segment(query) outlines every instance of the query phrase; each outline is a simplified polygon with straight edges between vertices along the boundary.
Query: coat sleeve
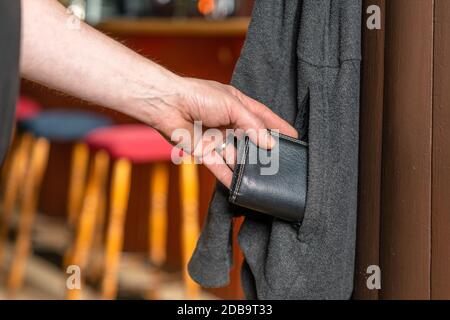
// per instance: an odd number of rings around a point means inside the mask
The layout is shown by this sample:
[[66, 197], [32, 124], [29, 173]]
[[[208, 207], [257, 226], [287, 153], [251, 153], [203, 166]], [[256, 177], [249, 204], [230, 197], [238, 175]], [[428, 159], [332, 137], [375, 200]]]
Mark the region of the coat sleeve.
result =
[[3, 160], [10, 143], [12, 130], [14, 123], [15, 108], [19, 85], [19, 69], [21, 20], [20, 19], [21, 15], [20, 6], [21, 1], [0, 0], [0, 92], [0, 165]]

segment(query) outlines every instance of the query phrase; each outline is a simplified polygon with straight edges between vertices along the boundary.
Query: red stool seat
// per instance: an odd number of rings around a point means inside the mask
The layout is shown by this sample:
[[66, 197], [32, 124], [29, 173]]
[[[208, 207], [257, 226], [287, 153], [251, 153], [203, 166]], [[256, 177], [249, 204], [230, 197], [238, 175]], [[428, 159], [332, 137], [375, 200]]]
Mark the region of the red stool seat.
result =
[[170, 161], [173, 146], [156, 131], [150, 127], [143, 125], [119, 125], [97, 129], [88, 134], [85, 141], [92, 150], [105, 150], [111, 157], [116, 159], [121, 158], [125, 158], [135, 163], [141, 163], [161, 161]]
[[16, 113], [16, 117], [17, 121], [21, 121], [35, 117], [41, 110], [41, 108], [39, 104], [35, 101], [29, 98], [22, 96], [20, 96], [17, 102]]

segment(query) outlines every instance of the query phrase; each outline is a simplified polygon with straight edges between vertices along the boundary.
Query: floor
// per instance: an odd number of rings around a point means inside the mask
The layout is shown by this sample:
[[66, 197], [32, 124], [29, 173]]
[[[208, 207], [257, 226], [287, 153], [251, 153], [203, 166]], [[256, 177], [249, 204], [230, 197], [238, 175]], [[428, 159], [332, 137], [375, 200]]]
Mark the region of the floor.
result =
[[[6, 248], [5, 261], [0, 273], [0, 299], [40, 299], [45, 300], [64, 299], [66, 291], [66, 281], [68, 276], [62, 268], [62, 257], [70, 237], [63, 221], [57, 218], [39, 216], [34, 226], [33, 243], [33, 254], [28, 261], [23, 289], [14, 296], [9, 295], [5, 290], [5, 276], [11, 256], [12, 246], [11, 241]], [[137, 254], [123, 254], [120, 267], [119, 278], [119, 286], [118, 299], [184, 299], [184, 287], [179, 273], [166, 273], [151, 267], [147, 262], [144, 256]], [[96, 289], [95, 281], [88, 281], [83, 288], [83, 299], [99, 299], [99, 293]], [[198, 299], [215, 299], [215, 296], [202, 291]]]

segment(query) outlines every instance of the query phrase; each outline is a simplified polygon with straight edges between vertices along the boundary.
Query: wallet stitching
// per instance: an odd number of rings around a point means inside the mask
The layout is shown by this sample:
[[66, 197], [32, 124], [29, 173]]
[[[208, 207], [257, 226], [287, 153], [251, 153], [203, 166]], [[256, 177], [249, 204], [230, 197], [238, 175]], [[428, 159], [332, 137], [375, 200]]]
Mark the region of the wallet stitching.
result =
[[249, 145], [249, 140], [247, 139], [245, 143], [245, 146], [243, 155], [241, 160], [243, 161], [239, 167], [238, 176], [238, 180], [232, 196], [232, 202], [235, 202], [238, 194], [243, 177], [243, 173], [246, 163], [247, 156]]
[[235, 201], [239, 192], [241, 184], [243, 177], [243, 173], [246, 163], [247, 156], [249, 145], [249, 141], [248, 138], [245, 144], [244, 152], [241, 166], [240, 166], [238, 174], [238, 179], [235, 190], [234, 191], [234, 195], [233, 201]]

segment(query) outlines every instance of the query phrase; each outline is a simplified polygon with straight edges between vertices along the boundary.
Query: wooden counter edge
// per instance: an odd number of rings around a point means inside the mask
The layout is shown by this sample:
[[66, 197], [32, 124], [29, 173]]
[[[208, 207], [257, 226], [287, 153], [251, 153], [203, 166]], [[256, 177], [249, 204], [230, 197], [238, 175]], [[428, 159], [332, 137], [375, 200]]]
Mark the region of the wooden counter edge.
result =
[[250, 21], [250, 17], [237, 17], [224, 20], [213, 21], [200, 18], [137, 18], [139, 19], [125, 18], [113, 19], [105, 21], [94, 27], [108, 34], [132, 36], [158, 36], [162, 35], [169, 36], [245, 36]]

